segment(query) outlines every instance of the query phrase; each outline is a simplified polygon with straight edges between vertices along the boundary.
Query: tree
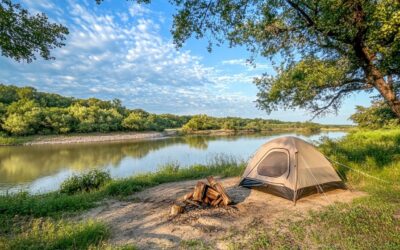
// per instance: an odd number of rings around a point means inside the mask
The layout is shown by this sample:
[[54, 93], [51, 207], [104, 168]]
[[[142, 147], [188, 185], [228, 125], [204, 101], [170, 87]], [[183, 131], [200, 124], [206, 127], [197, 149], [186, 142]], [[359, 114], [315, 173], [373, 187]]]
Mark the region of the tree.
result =
[[122, 126], [128, 130], [139, 131], [145, 130], [145, 125], [147, 116], [144, 116], [143, 113], [135, 112], [131, 112], [122, 122]]
[[174, 16], [172, 34], [178, 48], [193, 35], [197, 38], [208, 37], [209, 49], [226, 41], [232, 46], [246, 46], [252, 54], [250, 62], [258, 55], [271, 59], [279, 54], [284, 61], [277, 68], [277, 76], [264, 75], [254, 80], [259, 89], [257, 106], [269, 112], [280, 107], [293, 109], [298, 107], [308, 109], [316, 116], [332, 111], [337, 111], [345, 97], [355, 92], [377, 90], [398, 118], [400, 118], [399, 83], [400, 73], [400, 2], [395, 0], [225, 0], [171, 0], [177, 7], [177, 12]]
[[187, 132], [201, 130], [220, 129], [221, 127], [217, 122], [217, 120], [204, 114], [200, 114], [202, 115], [196, 115], [194, 116], [182, 127], [183, 131]]
[[362, 128], [377, 129], [387, 127], [394, 127], [399, 125], [399, 121], [396, 116], [396, 115], [390, 108], [386, 103], [377, 101], [372, 104], [372, 106], [367, 108], [362, 106], [356, 106], [356, 112], [349, 118], [360, 127]]
[[67, 38], [65, 37], [68, 33], [68, 29], [62, 25], [49, 22], [47, 16], [43, 13], [32, 15], [19, 4], [15, 4], [10, 0], [0, 0], [0, 47], [2, 56], [13, 58], [17, 61], [24, 61], [31, 62], [36, 59], [36, 54], [39, 53], [41, 57], [47, 60], [55, 58], [50, 55], [50, 50], [55, 48], [64, 46], [63, 41]]
[[6, 115], [5, 115], [2, 127], [6, 131], [12, 134], [17, 135], [25, 135], [34, 134], [38, 131], [40, 124], [42, 116], [42, 110], [36, 102], [32, 100], [22, 99], [17, 102], [12, 103], [7, 109]]

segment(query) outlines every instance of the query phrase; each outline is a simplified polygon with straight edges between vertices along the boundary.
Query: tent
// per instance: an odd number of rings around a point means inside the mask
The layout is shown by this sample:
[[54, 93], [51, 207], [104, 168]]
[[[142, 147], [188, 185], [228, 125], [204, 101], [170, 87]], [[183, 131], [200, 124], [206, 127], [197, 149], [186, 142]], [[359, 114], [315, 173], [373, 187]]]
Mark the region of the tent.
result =
[[249, 162], [238, 185], [245, 187], [257, 188], [276, 195], [296, 202], [300, 198], [316, 192], [324, 192], [333, 189], [346, 187], [329, 161], [325, 157], [322, 153], [317, 150], [314, 146], [303, 140], [295, 137], [287, 136], [274, 139], [261, 146], [256, 152]]

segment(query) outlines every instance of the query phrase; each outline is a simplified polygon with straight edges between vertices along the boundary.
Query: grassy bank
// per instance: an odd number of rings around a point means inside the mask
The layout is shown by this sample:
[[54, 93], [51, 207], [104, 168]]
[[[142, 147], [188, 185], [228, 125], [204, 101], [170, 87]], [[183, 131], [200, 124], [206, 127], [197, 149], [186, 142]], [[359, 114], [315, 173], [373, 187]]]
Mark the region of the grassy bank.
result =
[[33, 136], [6, 136], [0, 135], [0, 146], [7, 146], [22, 145], [26, 143], [34, 140], [36, 138]]
[[[210, 175], [217, 175], [222, 177], [239, 176], [244, 168], [244, 164], [225, 157], [219, 157], [207, 165], [196, 165], [186, 168], [181, 168], [175, 164], [169, 164], [162, 167], [156, 172], [138, 175], [128, 178], [108, 181], [99, 188], [86, 192], [79, 192], [72, 194], [55, 192], [39, 195], [31, 195], [27, 193], [22, 193], [0, 197], [0, 249], [24, 249], [24, 243], [30, 245], [32, 249], [55, 249], [65, 248], [85, 249], [89, 247], [102, 247], [109, 234], [106, 226], [98, 222], [83, 222], [79, 223], [67, 222], [66, 218], [97, 205], [105, 198], [123, 198], [136, 192], [162, 183], [192, 179], [203, 178]], [[97, 237], [89, 236], [93, 234]]]

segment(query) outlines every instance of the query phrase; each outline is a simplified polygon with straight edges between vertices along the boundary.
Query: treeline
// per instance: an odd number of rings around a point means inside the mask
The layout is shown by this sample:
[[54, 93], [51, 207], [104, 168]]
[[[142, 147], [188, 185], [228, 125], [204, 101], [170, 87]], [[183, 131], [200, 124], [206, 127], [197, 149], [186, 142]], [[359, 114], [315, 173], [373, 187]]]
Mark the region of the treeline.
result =
[[216, 130], [220, 129], [237, 131], [241, 130], [254, 131], [254, 132], [261, 131], [269, 131], [279, 129], [302, 129], [308, 132], [316, 132], [320, 131], [321, 125], [316, 123], [308, 122], [285, 122], [273, 119], [250, 119], [234, 117], [218, 118], [212, 117], [205, 115], [194, 115], [182, 128], [183, 131], [188, 132], [206, 130]]
[[162, 131], [169, 128], [181, 128], [185, 132], [204, 130], [218, 130], [216, 129], [259, 131], [278, 129], [304, 129], [310, 132], [317, 132], [320, 128], [319, 124], [307, 122], [283, 122], [278, 120], [252, 119], [239, 118], [235, 117], [217, 118], [205, 115], [183, 116], [168, 114], [153, 114], [140, 109], [129, 109], [123, 106], [119, 100], [105, 101], [94, 98], [80, 99], [48, 93], [40, 92], [31, 87], [19, 87], [0, 84], [0, 135], [34, 135], [79, 133], [125, 131]]
[[160, 115], [152, 114], [140, 109], [131, 110], [124, 107], [119, 100], [105, 101], [94, 98], [84, 99], [80, 99], [68, 97], [64, 97], [60, 95], [40, 92], [31, 87], [19, 87], [0, 84], [0, 133], [10, 135], [58, 134], [73, 133], [103, 132], [120, 131], [161, 131], [167, 128], [179, 128], [189, 121], [190, 116], [180, 116], [169, 114], [164, 114]]

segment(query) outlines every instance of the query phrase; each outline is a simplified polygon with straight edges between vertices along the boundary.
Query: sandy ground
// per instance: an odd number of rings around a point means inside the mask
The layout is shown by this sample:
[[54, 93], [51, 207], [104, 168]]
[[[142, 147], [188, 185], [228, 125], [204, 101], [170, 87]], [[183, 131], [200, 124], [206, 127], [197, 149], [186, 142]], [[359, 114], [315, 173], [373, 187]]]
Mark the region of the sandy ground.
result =
[[52, 136], [48, 136], [38, 137], [31, 141], [24, 143], [24, 145], [33, 145], [56, 144], [62, 144], [83, 143], [106, 142], [117, 141], [136, 140], [157, 139], [170, 136], [176, 135], [176, 131], [167, 131], [163, 132], [123, 132], [103, 134], [95, 134], [69, 135], [61, 136], [63, 135]]
[[226, 235], [231, 231], [239, 232], [245, 230], [246, 226], [252, 223], [262, 223], [267, 226], [273, 224], [277, 219], [286, 218], [294, 220], [303, 218], [311, 210], [317, 210], [335, 202], [350, 202], [355, 198], [366, 194], [361, 192], [345, 190], [336, 190], [328, 192], [324, 195], [317, 194], [303, 198], [297, 202], [296, 206], [290, 201], [259, 191], [236, 186], [238, 178], [229, 178], [220, 180], [233, 200], [236, 204], [226, 208], [190, 209], [184, 213], [174, 217], [169, 216], [170, 207], [174, 202], [192, 189], [197, 181], [187, 181], [164, 184], [138, 193], [128, 199], [130, 201], [118, 201], [108, 200], [106, 204], [91, 210], [78, 218], [94, 218], [109, 224], [112, 231], [111, 244], [119, 245], [133, 243], [141, 249], [178, 249], [182, 240], [198, 239], [207, 242], [211, 242], [219, 249], [226, 249]]

